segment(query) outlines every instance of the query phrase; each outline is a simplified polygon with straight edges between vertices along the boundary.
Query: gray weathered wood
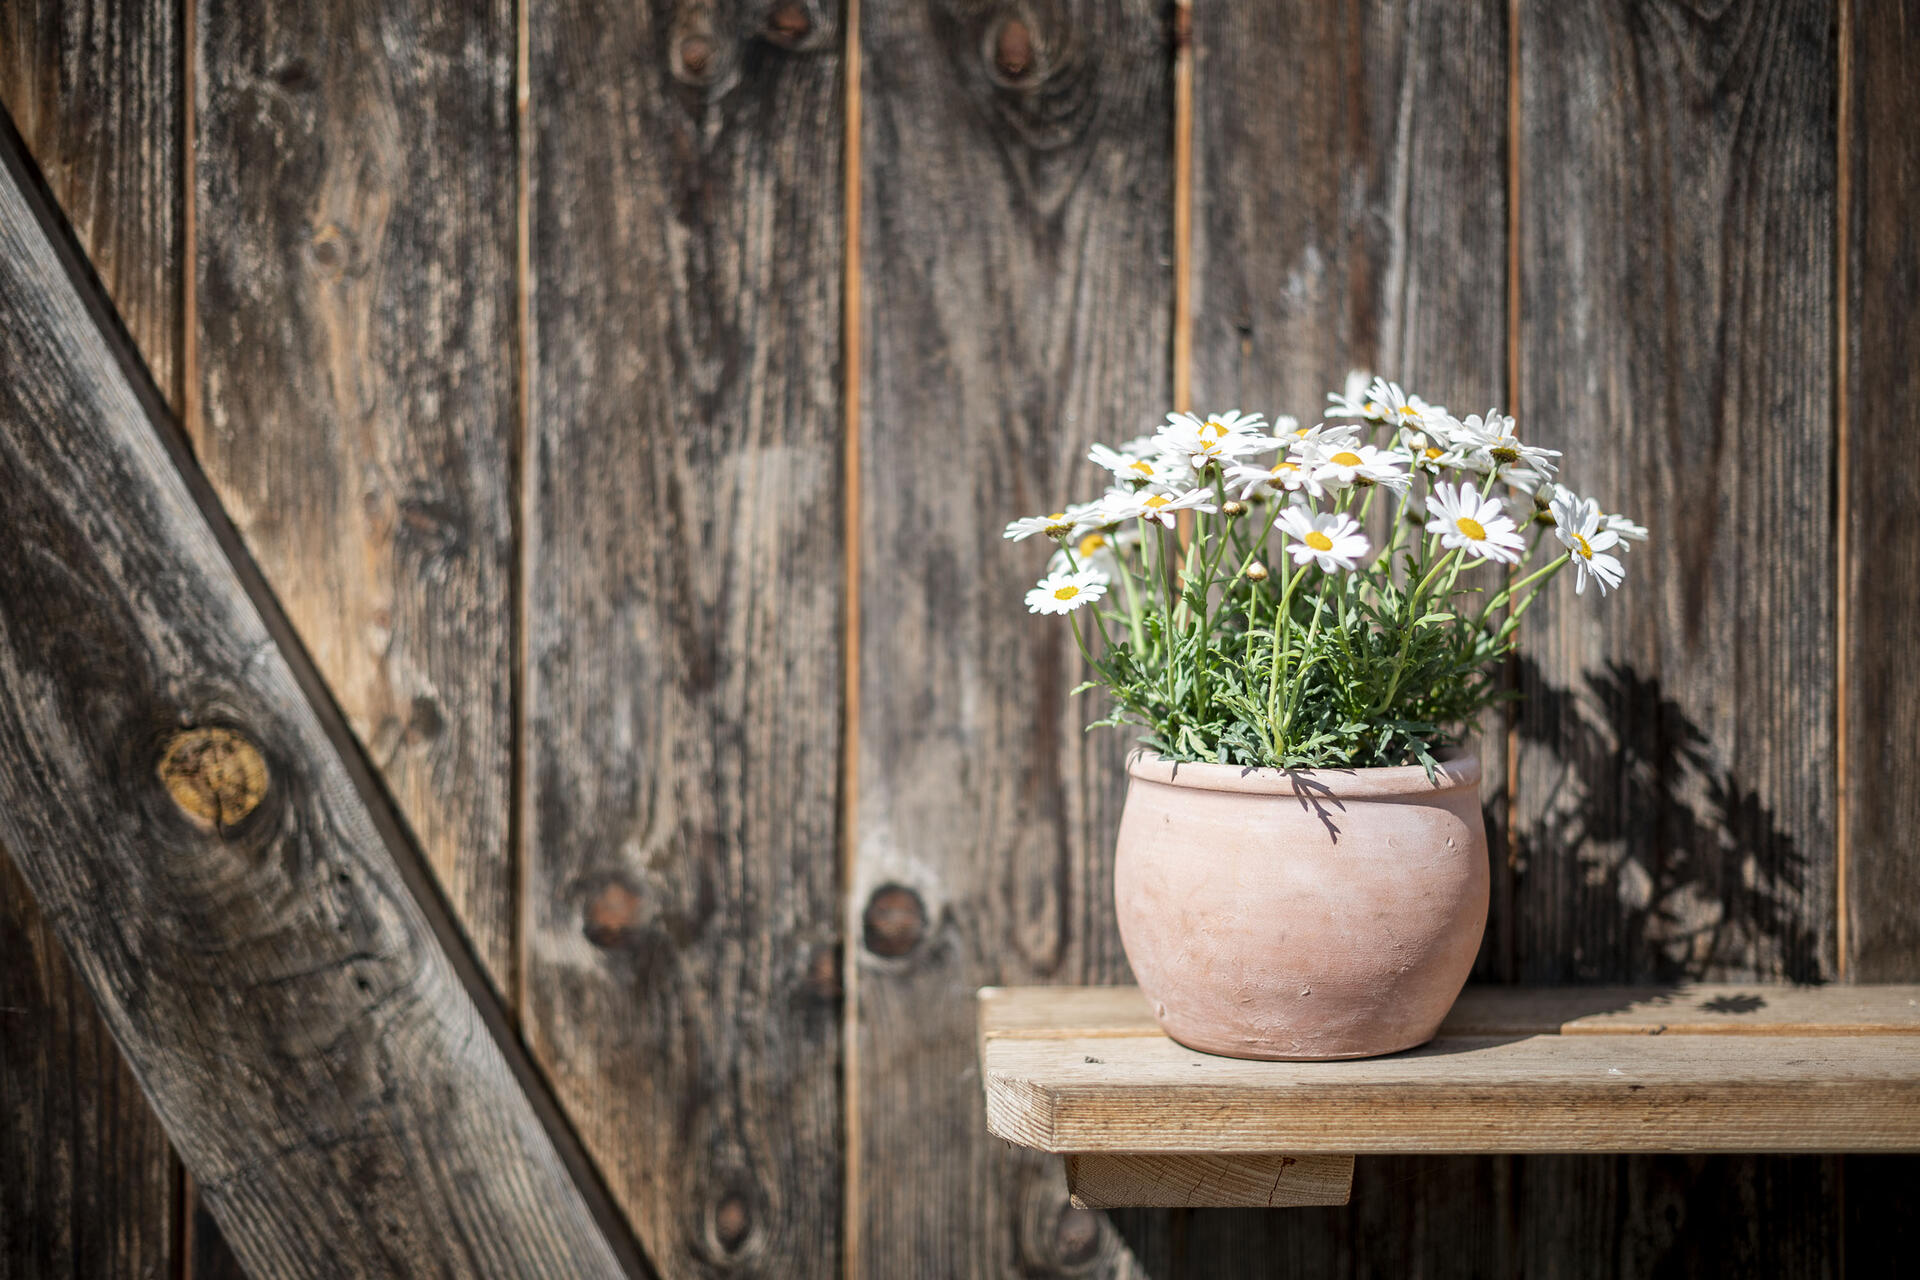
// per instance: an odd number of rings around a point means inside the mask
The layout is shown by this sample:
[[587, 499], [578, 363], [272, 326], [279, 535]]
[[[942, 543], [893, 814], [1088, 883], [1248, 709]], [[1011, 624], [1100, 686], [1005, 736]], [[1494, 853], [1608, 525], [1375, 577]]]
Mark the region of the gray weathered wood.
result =
[[1851, 130], [1841, 141], [1851, 183], [1845, 348], [1848, 416], [1841, 424], [1849, 457], [1845, 480], [1850, 561], [1843, 587], [1847, 595], [1846, 778], [1848, 952], [1846, 974], [1858, 982], [1920, 979], [1920, 756], [1920, 665], [1913, 661], [1909, 642], [1920, 584], [1920, 462], [1913, 444], [1920, 439], [1920, 239], [1915, 214], [1920, 188], [1920, 4], [1905, 2], [1854, 4]]
[[[1310, 424], [1354, 367], [1371, 368], [1464, 415], [1508, 402], [1506, 301], [1508, 37], [1504, 0], [1459, 3], [1290, 0], [1283, 4], [1200, 4], [1195, 7], [1194, 394], [1199, 407], [1292, 412]], [[1396, 1255], [1415, 1265], [1485, 1269], [1480, 1226], [1457, 1212], [1464, 1188], [1494, 1186], [1492, 1171], [1391, 1156], [1361, 1161], [1358, 1183], [1398, 1188], [1386, 1198], [1358, 1191], [1350, 1208], [1309, 1215], [1195, 1213], [1186, 1227], [1187, 1266], [1196, 1274], [1237, 1274], [1242, 1263], [1284, 1255], [1305, 1273], [1327, 1273], [1351, 1264], [1358, 1239], [1410, 1252], [1363, 1252], [1390, 1274]], [[1487, 713], [1477, 735], [1495, 895], [1479, 972], [1499, 977], [1510, 932], [1505, 839], [1507, 762], [1505, 713]]]
[[499, 1045], [505, 1026], [474, 1003], [417, 895], [425, 886], [359, 762], [341, 757], [344, 729], [313, 704], [283, 646], [290, 636], [228, 526], [210, 517], [156, 397], [132, 376], [133, 354], [113, 342], [104, 301], [81, 292], [81, 264], [49, 236], [53, 215], [27, 186], [23, 159], [8, 138], [0, 153], [0, 485], [6, 554], [0, 569], [0, 831], [231, 1243], [253, 1276], [620, 1275], [613, 1253]]
[[[0, 868], [0, 1062], [0, 1279], [168, 1274], [179, 1246], [173, 1239], [175, 1166], [161, 1127], [141, 1096], [84, 989], [25, 888], [6, 866]], [[181, 191], [180, 15], [176, 4], [13, 0], [0, 6], [0, 109], [11, 118], [160, 387], [177, 407], [180, 329]]]
[[495, 984], [512, 997], [515, 888], [509, 825], [512, 738], [515, 350], [515, 33], [512, 1], [390, 0], [377, 4], [204, 0], [194, 12], [194, 363], [187, 426], [202, 465], [427, 855], [464, 929]]
[[79, 1280], [99, 1276], [168, 1276], [180, 1247], [173, 1237], [174, 1163], [164, 1133], [94, 1009], [93, 1001], [35, 907], [27, 888], [7, 857], [0, 855], [0, 1280]]
[[532, 303], [529, 465], [525, 1032], [650, 1254], [666, 1274], [831, 1275], [837, 1270], [842, 1216], [838, 822], [843, 580], [841, 325], [843, 100], [836, 9], [832, 4], [655, 6], [560, 0], [532, 6], [529, 83]]
[[[1920, 749], [1920, 679], [1910, 645], [1920, 577], [1920, 454], [1920, 253], [1914, 213], [1920, 199], [1920, 3], [1853, 0], [1843, 32], [1851, 62], [1839, 156], [1848, 185], [1846, 240], [1846, 328], [1842, 335], [1845, 389], [1840, 427], [1849, 461], [1841, 478], [1849, 547], [1845, 591], [1845, 770], [1841, 779], [1847, 836], [1845, 855], [1845, 975], [1863, 982], [1920, 981]], [[1844, 1167], [1845, 1251], [1848, 1258], [1912, 1258], [1920, 1249], [1920, 1218], [1911, 1211], [1920, 1188], [1920, 1161], [1851, 1156]]]
[[[1831, 531], [1836, 76], [1832, 4], [1788, 0], [1707, 10], [1675, 2], [1626, 7], [1599, 0], [1528, 0], [1520, 9], [1519, 363], [1521, 428], [1564, 450], [1569, 483], [1649, 525], [1653, 541], [1627, 556], [1628, 578], [1616, 599], [1549, 591], [1526, 626], [1517, 792], [1514, 974], [1526, 981], [1775, 978], [1815, 980], [1834, 974], [1834, 570]], [[1752, 1272], [1782, 1272], [1835, 1247], [1836, 1219], [1820, 1196], [1838, 1182], [1837, 1160], [1650, 1158], [1597, 1167], [1556, 1159], [1519, 1161], [1514, 1172], [1517, 1270], [1535, 1274], [1574, 1251], [1598, 1273], [1645, 1272], [1721, 1248]], [[1674, 1232], [1669, 1206], [1696, 1202], [1709, 1207]]]
[[1082, 733], [1103, 709], [1067, 695], [1081, 677], [1067, 630], [1027, 616], [1020, 597], [1044, 568], [1045, 550], [1002, 542], [1005, 521], [1100, 487], [1087, 445], [1137, 435], [1170, 408], [1172, 100], [1164, 5], [1132, 0], [1118, 4], [865, 6], [862, 12], [860, 680], [851, 905], [860, 932], [849, 1081], [857, 1274], [871, 1276], [1123, 1273], [1134, 1265], [1104, 1226], [1069, 1205], [1058, 1163], [1012, 1153], [984, 1131], [969, 994], [983, 982], [1116, 981], [1126, 974], [1112, 915], [1110, 868], [1126, 741], [1116, 732]]

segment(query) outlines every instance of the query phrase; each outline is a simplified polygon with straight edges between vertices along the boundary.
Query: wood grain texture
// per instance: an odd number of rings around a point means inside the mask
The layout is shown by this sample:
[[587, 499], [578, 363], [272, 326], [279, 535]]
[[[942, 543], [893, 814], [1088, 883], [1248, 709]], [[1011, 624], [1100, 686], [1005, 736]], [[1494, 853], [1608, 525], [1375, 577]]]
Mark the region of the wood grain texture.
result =
[[0, 99], [160, 389], [176, 411], [180, 406], [183, 228], [181, 153], [184, 123], [180, 0], [9, 0], [0, 7]]
[[[134, 356], [113, 343], [104, 302], [76, 289], [83, 266], [47, 236], [54, 215], [23, 187], [24, 160], [10, 144], [0, 154], [0, 464], [0, 530], [11, 549], [0, 570], [0, 831], [228, 1238], [253, 1276], [618, 1275], [620, 1269], [495, 1038], [415, 898], [396, 828], [368, 805], [371, 780], [338, 754], [345, 730], [311, 702], [277, 637], [290, 635], [245, 564], [232, 528], [209, 521], [210, 492], [179, 469], [187, 461], [155, 396], [129, 376]], [[158, 766], [170, 738], [213, 726], [241, 735], [265, 761], [268, 790], [212, 822], [181, 808]]]
[[[1660, 987], [1516, 987], [1475, 984], [1464, 989], [1440, 1029], [1440, 1037], [1524, 1035], [1788, 1035], [1795, 1036], [1920, 1034], [1920, 985], [1794, 987], [1775, 984], [1684, 984]], [[1161, 1034], [1147, 1002], [1137, 987], [986, 988], [979, 993], [979, 1026], [983, 1044], [1004, 1037], [1027, 1040], [1149, 1037]]]
[[1754, 1152], [1920, 1151], [1920, 1033], [1873, 1036], [1536, 1036], [1443, 1038], [1402, 1055], [1335, 1063], [1269, 1063], [1196, 1054], [1162, 1035], [1127, 1038], [1000, 1038], [990, 1042], [982, 1064], [989, 1127], [1021, 1146], [1063, 1153], [1287, 1153]]
[[[1517, 787], [1514, 976], [1532, 982], [1776, 978], [1816, 981], [1834, 974], [1834, 573], [1831, 541], [1836, 65], [1832, 4], [1795, 0], [1726, 7], [1528, 0], [1519, 7], [1519, 369], [1521, 429], [1562, 450], [1569, 484], [1649, 524], [1653, 541], [1632, 551], [1618, 598], [1577, 597], [1559, 583], [1537, 605], [1524, 631]], [[1515, 1164], [1516, 1265], [1534, 1272], [1582, 1250], [1597, 1274], [1677, 1269], [1721, 1249], [1759, 1272], [1793, 1272], [1834, 1245], [1834, 1215], [1819, 1193], [1839, 1185], [1839, 1161], [1651, 1159], [1590, 1166], [1555, 1159]], [[1706, 1208], [1674, 1231], [1676, 1204]], [[1768, 1213], [1764, 1231], [1730, 1205]]]
[[[0, 867], [0, 1103], [0, 1277], [167, 1276], [180, 1246], [173, 1238], [175, 1165], [161, 1128], [131, 1077], [82, 984], [11, 866]], [[177, 407], [181, 331], [181, 47], [177, 4], [12, 0], [0, 6], [0, 100], [163, 393]]]
[[510, 837], [515, 259], [514, 22], [511, 1], [387, 0], [379, 4], [308, 4], [293, 0], [205, 0], [195, 10], [195, 411], [187, 422], [200, 461], [429, 858], [470, 940], [495, 984], [510, 995], [514, 878]]
[[[1285, 3], [1195, 5], [1194, 392], [1197, 406], [1291, 412], [1311, 424], [1353, 367], [1372, 369], [1464, 414], [1506, 402], [1508, 341], [1506, 309], [1507, 6], [1503, 1], [1289, 0]], [[1188, 1275], [1250, 1274], [1282, 1257], [1303, 1274], [1336, 1274], [1360, 1267], [1487, 1266], [1475, 1232], [1459, 1226], [1462, 1189], [1493, 1186], [1490, 1168], [1465, 1176], [1455, 1161], [1446, 1173], [1399, 1158], [1361, 1162], [1360, 1183], [1398, 1187], [1387, 1199], [1299, 1216], [1196, 1212], [1185, 1224]], [[1506, 867], [1507, 762], [1505, 713], [1484, 715], [1477, 734], [1494, 893], [1480, 976], [1502, 977], [1511, 924]]]
[[1516, 837], [1520, 844], [1518, 975], [1532, 981], [1769, 977], [1817, 980], [1833, 973], [1833, 559], [1811, 550], [1830, 546], [1835, 68], [1828, 7], [1796, 0], [1700, 14], [1685, 5], [1527, 4], [1521, 12], [1521, 424], [1563, 450], [1570, 484], [1648, 522], [1653, 540], [1632, 551], [1617, 599], [1554, 588], [1528, 618]]
[[1065, 1156], [1068, 1189], [1074, 1205], [1086, 1208], [1230, 1206], [1271, 1209], [1347, 1204], [1355, 1175], [1353, 1156], [1264, 1154], [1223, 1157], [1208, 1155], [1147, 1155], [1090, 1153]]
[[1920, 577], [1920, 464], [1912, 446], [1920, 434], [1920, 236], [1913, 213], [1920, 196], [1920, 75], [1920, 4], [1858, 2], [1853, 7], [1851, 136], [1841, 139], [1851, 178], [1848, 332], [1844, 336], [1848, 383], [1846, 432], [1850, 565], [1843, 588], [1848, 594], [1846, 756], [1845, 794], [1848, 847], [1849, 978], [1866, 983], [1920, 979], [1920, 795], [1920, 677], [1907, 647]]
[[106, 1275], [161, 1280], [171, 1276], [179, 1245], [173, 1238], [174, 1162], [163, 1131], [95, 1011], [92, 998], [39, 914], [25, 883], [6, 856], [0, 856], [0, 1280], [78, 1280]]
[[[1856, 982], [1920, 981], [1920, 851], [1912, 837], [1920, 825], [1920, 754], [1914, 727], [1920, 720], [1920, 679], [1909, 656], [1916, 586], [1920, 586], [1920, 458], [1912, 446], [1920, 431], [1920, 244], [1912, 211], [1920, 197], [1920, 76], [1920, 3], [1851, 0], [1842, 38], [1851, 40], [1840, 160], [1850, 181], [1846, 238], [1846, 329], [1841, 335], [1846, 389], [1839, 426], [1848, 455], [1842, 516], [1848, 522], [1848, 571], [1840, 586], [1846, 594], [1844, 775], [1841, 779], [1846, 827], [1846, 975]], [[1850, 1273], [1871, 1273], [1877, 1258], [1911, 1258], [1920, 1247], [1920, 1221], [1910, 1210], [1920, 1189], [1920, 1160], [1855, 1156], [1844, 1161], [1844, 1253]]]
[[842, 97], [833, 6], [599, 4], [544, 3], [531, 12], [532, 408], [526, 571], [530, 601], [527, 737], [526, 1033], [652, 1258], [666, 1275], [831, 1275], [837, 1267], [841, 1221], [838, 798], [843, 563], [841, 473]]
[[862, 1276], [1125, 1274], [1137, 1265], [1102, 1221], [1070, 1206], [1058, 1163], [1007, 1151], [983, 1127], [970, 994], [983, 982], [1118, 981], [1127, 974], [1112, 916], [1110, 865], [1123, 785], [1124, 735], [1082, 732], [1104, 709], [1067, 695], [1081, 677], [1070, 634], [1025, 614], [1019, 600], [1044, 567], [1045, 550], [1002, 542], [1005, 521], [1099, 487], [1088, 444], [1135, 436], [1170, 408], [1172, 90], [1164, 5], [1128, 0], [1118, 3], [872, 5], [862, 8], [862, 148], [861, 659], [851, 911], [862, 942], [854, 975], [855, 1242]]

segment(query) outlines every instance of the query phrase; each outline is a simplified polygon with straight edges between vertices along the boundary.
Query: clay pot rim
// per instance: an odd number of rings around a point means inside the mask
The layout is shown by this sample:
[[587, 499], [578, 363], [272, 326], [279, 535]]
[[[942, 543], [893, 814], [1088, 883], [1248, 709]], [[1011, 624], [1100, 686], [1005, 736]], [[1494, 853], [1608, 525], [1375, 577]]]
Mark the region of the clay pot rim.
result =
[[1440, 754], [1436, 781], [1430, 782], [1422, 765], [1347, 770], [1321, 769], [1290, 770], [1209, 763], [1169, 763], [1148, 749], [1140, 748], [1130, 754], [1126, 767], [1131, 778], [1183, 788], [1232, 793], [1320, 798], [1361, 798], [1430, 795], [1463, 788], [1477, 788], [1481, 778], [1481, 764], [1476, 754], [1461, 747]]

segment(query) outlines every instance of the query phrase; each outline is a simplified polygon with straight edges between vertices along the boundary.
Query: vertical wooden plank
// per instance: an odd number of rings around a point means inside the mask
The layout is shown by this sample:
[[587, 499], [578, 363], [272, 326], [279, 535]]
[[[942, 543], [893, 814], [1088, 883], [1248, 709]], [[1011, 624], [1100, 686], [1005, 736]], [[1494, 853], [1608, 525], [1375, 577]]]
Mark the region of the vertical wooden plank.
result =
[[[175, 1163], [163, 1133], [81, 983], [5, 853], [0, 848], [0, 1182], [0, 1280], [108, 1275], [167, 1276], [175, 1263]], [[181, 196], [180, 143], [182, 129], [180, 11], [175, 3], [72, 2], [68, 0], [15, 0], [0, 7], [0, 99], [161, 390], [177, 408], [180, 331]]]
[[823, 3], [660, 5], [554, 0], [530, 11], [531, 393], [527, 767], [526, 1032], [657, 1267], [665, 1274], [832, 1275], [841, 1219], [838, 802], [842, 577], [840, 340], [842, 125], [836, 9]]
[[37, 911], [26, 885], [8, 858], [0, 855], [0, 1280], [78, 1280], [98, 1276], [166, 1277], [178, 1253], [173, 1239], [174, 1163], [165, 1135], [94, 1008], [94, 1001]]
[[[1652, 528], [1652, 542], [1631, 551], [1618, 599], [1550, 591], [1525, 629], [1516, 807], [1516, 973], [1534, 982], [1745, 976], [1818, 980], [1834, 974], [1834, 662], [1832, 522], [1835, 18], [1832, 5], [1796, 0], [1716, 8], [1527, 0], [1520, 6], [1520, 422], [1564, 451], [1569, 481]], [[1632, 1275], [1724, 1257], [1750, 1272], [1819, 1274], [1838, 1247], [1837, 1160], [1655, 1158], [1516, 1161], [1517, 1266], [1528, 1275], [1569, 1268], [1572, 1253], [1595, 1272]]]
[[510, 834], [515, 259], [514, 25], [511, 1], [392, 0], [378, 5], [202, 0], [195, 13], [195, 410], [187, 425], [204, 468], [424, 849], [469, 939], [496, 985], [510, 994], [513, 886]]
[[[1329, 4], [1293, 0], [1281, 5], [1197, 5], [1194, 386], [1197, 407], [1294, 413], [1310, 424], [1356, 366], [1381, 373], [1464, 415], [1508, 402], [1507, 207], [1508, 28], [1504, 0], [1456, 4], [1363, 0]], [[1350, 1206], [1299, 1214], [1194, 1211], [1186, 1221], [1184, 1255], [1188, 1275], [1250, 1274], [1261, 1258], [1286, 1258], [1304, 1273], [1498, 1274], [1505, 1238], [1486, 1228], [1503, 1207], [1505, 1159], [1361, 1159]], [[1502, 712], [1488, 713], [1477, 737], [1496, 893], [1481, 970], [1498, 977], [1509, 920], [1505, 895], [1506, 731]]]
[[[1920, 853], [1912, 837], [1920, 825], [1920, 681], [1907, 646], [1920, 579], [1920, 459], [1913, 447], [1920, 434], [1920, 242], [1913, 214], [1920, 192], [1920, 4], [1843, 1], [1840, 153], [1844, 211], [1841, 433], [1841, 512], [1845, 533], [1842, 766], [1844, 841], [1843, 956], [1846, 978], [1863, 982], [1920, 980]], [[1910, 1209], [1920, 1188], [1920, 1160], [1852, 1157], [1845, 1161], [1845, 1257], [1853, 1274], [1871, 1274], [1877, 1258], [1910, 1258], [1920, 1246], [1920, 1227]]]
[[1127, 974], [1112, 919], [1110, 865], [1126, 744], [1118, 733], [1083, 734], [1096, 704], [1067, 696], [1080, 677], [1070, 637], [1025, 615], [1020, 598], [1044, 565], [1041, 552], [1009, 548], [999, 536], [1006, 519], [1099, 484], [1084, 456], [1091, 440], [1130, 437], [1159, 419], [1170, 399], [1172, 80], [1165, 5], [1128, 0], [1121, 3], [869, 5], [862, 8], [862, 343], [859, 723], [851, 928], [858, 940], [849, 1105], [855, 1114], [854, 1231], [862, 1276], [1119, 1274], [1136, 1265], [1101, 1216], [1069, 1207], [1058, 1162], [1015, 1153], [987, 1135], [976, 1065], [971, 992], [984, 983], [1119, 981]]
[[181, 142], [184, 119], [180, 0], [10, 0], [0, 8], [0, 105], [8, 112], [158, 386], [173, 408], [179, 409], [182, 272]]
[[1831, 530], [1835, 64], [1830, 5], [1790, 0], [1701, 15], [1682, 3], [1623, 8], [1595, 3], [1526, 5], [1522, 31], [1522, 415], [1566, 450], [1565, 475], [1608, 507], [1642, 516], [1654, 538], [1628, 555], [1628, 579], [1614, 600], [1556, 590], [1542, 597], [1524, 634], [1528, 656], [1516, 837], [1522, 843], [1520, 973], [1531, 981], [1749, 976], [1817, 980], [1834, 972], [1832, 882], [1834, 717]]
[[1920, 674], [1907, 645], [1920, 578], [1920, 464], [1913, 446], [1920, 437], [1920, 234], [1914, 218], [1920, 183], [1920, 3], [1854, 3], [1851, 49], [1851, 136], [1842, 139], [1850, 181], [1847, 362], [1845, 506], [1850, 563], [1842, 585], [1847, 595], [1845, 780], [1848, 939], [1847, 976], [1856, 981], [1913, 981], [1920, 977], [1920, 848], [1913, 839], [1920, 817]]

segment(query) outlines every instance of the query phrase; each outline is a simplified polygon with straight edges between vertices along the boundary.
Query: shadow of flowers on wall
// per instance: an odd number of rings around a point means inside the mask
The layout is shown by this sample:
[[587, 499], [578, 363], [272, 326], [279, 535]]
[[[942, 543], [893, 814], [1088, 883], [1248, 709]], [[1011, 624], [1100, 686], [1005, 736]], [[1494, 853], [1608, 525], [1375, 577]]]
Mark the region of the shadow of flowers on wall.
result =
[[1617, 661], [1586, 675], [1579, 690], [1548, 684], [1537, 664], [1523, 657], [1518, 675], [1525, 699], [1518, 718], [1523, 808], [1514, 821], [1516, 975], [1521, 981], [1672, 981], [1710, 973], [1822, 981], [1825, 932], [1814, 924], [1832, 916], [1824, 882], [1814, 883], [1804, 847], [1760, 794], [1722, 761], [1718, 747], [1655, 678], [1644, 677]]

